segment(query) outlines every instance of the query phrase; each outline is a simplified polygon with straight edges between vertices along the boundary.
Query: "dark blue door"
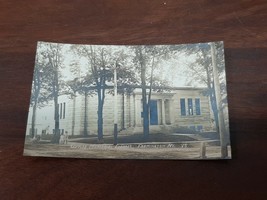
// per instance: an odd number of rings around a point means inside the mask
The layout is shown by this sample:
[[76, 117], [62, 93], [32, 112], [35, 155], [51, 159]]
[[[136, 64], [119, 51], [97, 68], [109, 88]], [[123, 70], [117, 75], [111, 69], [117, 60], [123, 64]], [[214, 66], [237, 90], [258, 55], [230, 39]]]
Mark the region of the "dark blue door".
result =
[[150, 100], [150, 125], [158, 125], [158, 117], [157, 104], [157, 100]]

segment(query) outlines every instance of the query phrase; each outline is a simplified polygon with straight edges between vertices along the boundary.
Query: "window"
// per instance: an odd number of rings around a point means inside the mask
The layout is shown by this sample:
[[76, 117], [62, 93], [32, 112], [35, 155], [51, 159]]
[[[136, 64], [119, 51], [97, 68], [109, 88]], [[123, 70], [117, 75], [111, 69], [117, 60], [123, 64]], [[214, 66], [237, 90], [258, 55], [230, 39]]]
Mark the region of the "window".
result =
[[200, 106], [200, 100], [201, 99], [197, 98], [195, 99], [195, 103], [196, 115], [201, 115]]
[[185, 103], [185, 99], [180, 99], [181, 115], [184, 116], [186, 115], [186, 108]]
[[60, 103], [60, 119], [62, 119], [62, 103]]
[[192, 98], [188, 98], [188, 115], [193, 115], [193, 102]]
[[66, 103], [64, 101], [63, 106], [63, 119], [65, 119], [65, 115]]
[[[201, 109], [200, 102], [200, 98], [194, 98], [196, 99], [190, 98], [181, 98], [180, 100], [181, 116], [184, 116], [189, 115], [187, 116], [194, 115], [201, 115]], [[194, 110], [195, 108], [195, 112]]]

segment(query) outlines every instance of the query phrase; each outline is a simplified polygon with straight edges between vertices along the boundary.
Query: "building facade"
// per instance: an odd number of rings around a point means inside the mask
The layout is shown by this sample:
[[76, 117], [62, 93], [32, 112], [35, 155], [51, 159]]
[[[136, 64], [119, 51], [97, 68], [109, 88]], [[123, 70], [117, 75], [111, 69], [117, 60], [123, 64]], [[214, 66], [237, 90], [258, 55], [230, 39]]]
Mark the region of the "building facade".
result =
[[[208, 97], [202, 94], [203, 88], [196, 88], [184, 87], [182, 88], [177, 88], [171, 91], [158, 93], [152, 92], [150, 104], [150, 133], [164, 133], [177, 132], [180, 128], [197, 131], [213, 131], [212, 112]], [[84, 135], [85, 131], [89, 135], [97, 135], [97, 125], [98, 117], [97, 113], [98, 107], [98, 99], [96, 95], [86, 97], [81, 95], [76, 95], [76, 97], [72, 97], [65, 95], [59, 96], [59, 108], [60, 128], [62, 133], [67, 131], [69, 135]], [[121, 134], [129, 134], [142, 133], [143, 128], [142, 97], [141, 89], [136, 89], [130, 94], [118, 94], [117, 101], [118, 113], [117, 111], [118, 121], [118, 129]], [[35, 134], [52, 134], [54, 131], [54, 106], [52, 100], [47, 106], [37, 109], [36, 116], [36, 126]], [[103, 111], [103, 135], [112, 135], [114, 123], [114, 95], [107, 93], [105, 99]], [[30, 106], [27, 128], [27, 135], [29, 135], [31, 128], [32, 109]]]

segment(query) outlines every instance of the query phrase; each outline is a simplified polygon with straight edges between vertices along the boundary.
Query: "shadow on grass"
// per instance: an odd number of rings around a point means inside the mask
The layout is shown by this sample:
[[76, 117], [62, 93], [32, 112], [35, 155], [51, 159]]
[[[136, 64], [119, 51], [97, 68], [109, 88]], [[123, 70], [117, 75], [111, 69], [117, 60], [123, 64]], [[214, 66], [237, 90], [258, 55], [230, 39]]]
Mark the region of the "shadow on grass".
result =
[[[150, 134], [148, 138], [143, 138], [145, 137], [141, 134], [134, 134], [136, 135], [132, 135], [126, 136], [127, 135], [122, 136], [118, 136], [118, 144], [123, 143], [135, 143], [154, 142], [181, 142], [190, 141], [194, 141], [196, 140], [188, 136], [178, 135], [158, 134]], [[80, 143], [95, 144], [99, 144], [97, 137], [87, 137], [85, 138], [75, 139], [75, 142]], [[107, 136], [109, 137], [104, 137], [104, 141], [101, 143], [108, 144], [113, 144], [114, 140], [113, 136]]]

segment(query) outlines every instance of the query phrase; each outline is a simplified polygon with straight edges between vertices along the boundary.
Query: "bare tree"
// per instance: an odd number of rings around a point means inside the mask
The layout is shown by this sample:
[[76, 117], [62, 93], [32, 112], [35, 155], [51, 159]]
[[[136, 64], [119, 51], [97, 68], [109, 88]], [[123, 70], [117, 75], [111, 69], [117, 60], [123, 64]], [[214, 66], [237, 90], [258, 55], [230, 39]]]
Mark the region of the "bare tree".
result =
[[54, 133], [51, 142], [54, 143], [59, 143], [60, 134], [59, 123], [59, 110], [58, 97], [63, 93], [64, 87], [64, 83], [61, 79], [60, 68], [64, 67], [63, 66], [62, 61], [63, 63], [62, 47], [63, 48], [62, 44], [50, 43], [40, 43], [39, 46], [41, 52], [42, 58], [42, 64], [46, 66], [44, 69], [43, 74], [46, 75], [46, 84], [42, 86], [42, 88], [45, 92], [44, 91], [45, 95], [44, 95], [47, 100], [53, 99], [54, 103], [54, 118], [55, 122]]
[[35, 68], [33, 77], [32, 90], [31, 101], [31, 105], [33, 109], [32, 115], [32, 119], [30, 137], [34, 138], [35, 137], [36, 137], [35, 131], [36, 113], [37, 108], [39, 103], [42, 102], [41, 97], [40, 99], [40, 94], [42, 82], [41, 72], [42, 70], [42, 66], [40, 62], [39, 64], [38, 57], [38, 53], [36, 57]]
[[[87, 85], [85, 88], [86, 82], [84, 82], [83, 90], [88, 92], [92, 90], [96, 92], [98, 99], [98, 105], [97, 114], [98, 118], [97, 125], [97, 130], [98, 140], [101, 144], [103, 141], [103, 111], [105, 100], [107, 85], [107, 83], [112, 81], [114, 68], [116, 67], [121, 68], [118, 66], [122, 65], [125, 55], [121, 49], [112, 49], [108, 47], [100, 46], [81, 46], [77, 45], [72, 47], [74, 51], [76, 51], [79, 56], [87, 59], [88, 63], [88, 75], [90, 78], [89, 84], [87, 81]], [[117, 69], [120, 71], [122, 70]]]
[[221, 154], [222, 158], [226, 158], [228, 155], [226, 138], [227, 132], [225, 125], [225, 123], [223, 111], [222, 101], [220, 85], [218, 69], [218, 65], [217, 61], [215, 44], [214, 43], [210, 43], [211, 50], [211, 54], [212, 62], [214, 84], [215, 92], [215, 96], [217, 101], [218, 115], [219, 128], [221, 147]]
[[[148, 140], [149, 134], [149, 129], [150, 121], [149, 116], [150, 106], [151, 96], [153, 88], [153, 84], [155, 83], [154, 69], [159, 65], [157, 65], [160, 60], [168, 57], [168, 55], [173, 51], [167, 46], [159, 46], [147, 45], [141, 46], [134, 46], [130, 48], [134, 49], [135, 54], [133, 60], [137, 70], [140, 74], [142, 92], [143, 122], [143, 130], [144, 138]], [[149, 89], [147, 92], [147, 87], [149, 87]], [[162, 79], [158, 79], [159, 82]], [[164, 80], [162, 80], [163, 84]]]
[[191, 77], [189, 84], [196, 82], [201, 84], [205, 84], [207, 87], [203, 94], [209, 97], [216, 127], [216, 131], [219, 133], [221, 145], [221, 153], [223, 158], [227, 157], [227, 139], [229, 140], [228, 126], [227, 128], [225, 123], [229, 120], [224, 116], [224, 110], [227, 106], [225, 74], [223, 43], [221, 42], [205, 43], [194, 45], [188, 45], [185, 51], [188, 55], [192, 54], [196, 55], [196, 59], [191, 63], [187, 65], [187, 72]]
[[[185, 49], [186, 55], [190, 55], [194, 54], [196, 57], [194, 61], [186, 64], [187, 68], [186, 72], [189, 77], [189, 85], [196, 83], [204, 84], [208, 88], [203, 91], [204, 95], [209, 97], [213, 115], [214, 121], [217, 132], [219, 129], [218, 110], [216, 97], [215, 92], [215, 88], [214, 77], [211, 53], [211, 50], [209, 45], [205, 43], [199, 43], [201, 44], [188, 45]], [[218, 74], [220, 80], [225, 78], [224, 58], [223, 51], [222, 43], [219, 42], [214, 44], [217, 50], [216, 53], [217, 68]], [[220, 81], [219, 84], [222, 97], [222, 102], [224, 106], [227, 105], [226, 95], [226, 87], [224, 81]]]

